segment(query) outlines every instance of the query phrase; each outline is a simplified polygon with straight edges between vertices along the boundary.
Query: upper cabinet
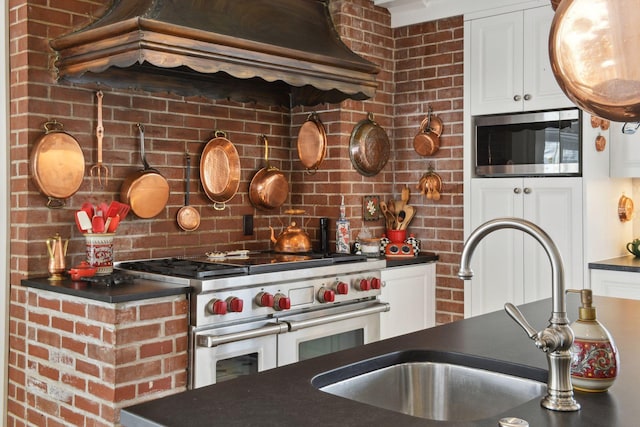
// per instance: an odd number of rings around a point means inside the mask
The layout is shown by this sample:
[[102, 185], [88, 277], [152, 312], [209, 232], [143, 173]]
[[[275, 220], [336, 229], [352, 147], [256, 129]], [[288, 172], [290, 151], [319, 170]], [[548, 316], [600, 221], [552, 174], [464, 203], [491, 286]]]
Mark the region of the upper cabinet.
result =
[[574, 107], [573, 103], [566, 97], [558, 85], [551, 69], [548, 51], [548, 37], [554, 12], [548, 4], [547, 6], [508, 13], [472, 20], [470, 44], [471, 54], [470, 74], [471, 78], [471, 115], [478, 115], [551, 109], [569, 107]]

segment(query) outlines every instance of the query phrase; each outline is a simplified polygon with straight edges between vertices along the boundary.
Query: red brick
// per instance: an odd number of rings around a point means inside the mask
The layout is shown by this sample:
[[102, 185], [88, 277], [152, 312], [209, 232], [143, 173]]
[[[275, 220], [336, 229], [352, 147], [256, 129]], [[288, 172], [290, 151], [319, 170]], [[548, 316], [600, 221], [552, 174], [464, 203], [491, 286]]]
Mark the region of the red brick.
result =
[[100, 377], [100, 369], [98, 365], [94, 363], [91, 363], [78, 359], [76, 361], [76, 370], [83, 373], [96, 377]]
[[61, 305], [61, 309], [63, 313], [69, 314], [81, 317], [85, 317], [87, 310], [87, 305], [84, 303], [80, 303], [68, 301], [62, 301]]
[[94, 400], [88, 399], [80, 395], [75, 395], [74, 400], [74, 407], [80, 410], [94, 414], [99, 416], [100, 410], [100, 404]]
[[140, 347], [140, 359], [148, 358], [171, 353], [174, 351], [173, 340], [165, 340], [146, 344], [142, 344]]
[[162, 303], [145, 305], [139, 307], [139, 314], [140, 320], [145, 320], [169, 317], [173, 314], [173, 305], [167, 301], [166, 303]]

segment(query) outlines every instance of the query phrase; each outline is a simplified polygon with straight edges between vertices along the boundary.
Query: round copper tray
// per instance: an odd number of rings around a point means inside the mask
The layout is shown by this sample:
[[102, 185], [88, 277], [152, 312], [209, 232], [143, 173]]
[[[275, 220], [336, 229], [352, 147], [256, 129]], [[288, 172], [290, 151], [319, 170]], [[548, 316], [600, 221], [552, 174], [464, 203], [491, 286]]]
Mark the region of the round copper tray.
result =
[[323, 161], [326, 154], [327, 146], [327, 138], [325, 129], [317, 114], [313, 111], [309, 116], [305, 122], [301, 127], [298, 135], [297, 148], [299, 159], [308, 172], [315, 172]]

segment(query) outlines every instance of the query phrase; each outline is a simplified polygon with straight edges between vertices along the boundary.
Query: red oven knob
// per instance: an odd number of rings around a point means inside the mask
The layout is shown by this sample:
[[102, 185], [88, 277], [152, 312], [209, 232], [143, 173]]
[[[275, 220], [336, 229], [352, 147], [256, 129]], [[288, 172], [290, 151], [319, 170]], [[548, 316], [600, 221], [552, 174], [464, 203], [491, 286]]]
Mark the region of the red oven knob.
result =
[[283, 310], [287, 310], [291, 308], [291, 303], [290, 298], [287, 297], [283, 294], [279, 293], [274, 296], [274, 309], [278, 311]]
[[336, 293], [340, 295], [344, 295], [348, 294], [349, 286], [347, 283], [338, 281], [340, 282], [338, 282], [336, 283], [335, 288]]
[[372, 288], [368, 279], [360, 279], [356, 281], [356, 289], [362, 291], [368, 291]]
[[318, 292], [318, 299], [321, 303], [325, 303], [334, 302], [335, 300], [335, 292], [332, 290], [322, 287]]
[[370, 280], [371, 289], [381, 289], [381, 281], [380, 279], [376, 277], [372, 277]]
[[243, 310], [243, 300], [239, 298], [235, 297], [230, 297], [226, 299], [227, 307], [227, 308], [229, 312], [242, 312]]
[[219, 299], [213, 299], [207, 303], [206, 308], [207, 312], [214, 315], [223, 315], [227, 313], [227, 306], [226, 302]]
[[256, 295], [255, 300], [256, 304], [261, 307], [273, 307], [274, 305], [274, 296], [266, 292], [260, 292]]

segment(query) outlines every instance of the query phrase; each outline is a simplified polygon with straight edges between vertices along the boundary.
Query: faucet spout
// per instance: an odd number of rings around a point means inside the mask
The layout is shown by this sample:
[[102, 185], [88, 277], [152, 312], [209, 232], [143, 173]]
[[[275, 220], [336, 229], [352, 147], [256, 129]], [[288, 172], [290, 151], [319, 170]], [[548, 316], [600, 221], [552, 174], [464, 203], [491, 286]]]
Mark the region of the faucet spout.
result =
[[573, 391], [570, 374], [571, 355], [570, 350], [574, 337], [573, 332], [570, 327], [566, 312], [564, 274], [564, 269], [562, 257], [557, 247], [548, 234], [535, 224], [529, 221], [517, 218], [498, 218], [480, 225], [468, 238], [463, 248], [458, 275], [461, 279], [467, 280], [472, 278], [473, 274], [470, 264], [472, 256], [477, 246], [482, 239], [494, 231], [502, 229], [515, 229], [527, 233], [539, 242], [545, 251], [551, 263], [552, 281], [552, 311], [548, 327], [542, 331], [538, 332], [528, 323], [520, 311], [513, 305], [508, 302], [505, 306], [505, 310], [525, 331], [530, 338], [535, 341], [537, 347], [546, 353], [549, 370], [547, 393], [541, 403], [544, 408], [559, 411], [578, 411], [580, 406], [573, 397]]

